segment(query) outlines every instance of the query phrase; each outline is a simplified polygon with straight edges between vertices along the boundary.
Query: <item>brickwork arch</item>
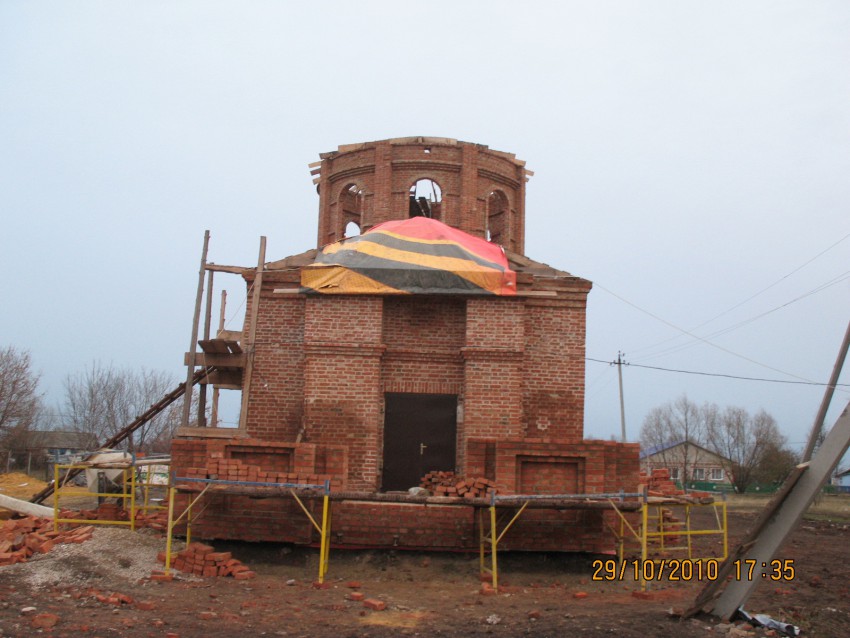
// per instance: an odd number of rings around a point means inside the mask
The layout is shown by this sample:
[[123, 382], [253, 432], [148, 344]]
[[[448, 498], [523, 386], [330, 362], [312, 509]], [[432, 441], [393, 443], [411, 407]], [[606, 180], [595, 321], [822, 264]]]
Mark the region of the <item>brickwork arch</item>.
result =
[[[362, 184], [357, 182], [350, 182], [338, 191], [336, 202], [337, 233], [340, 237], [358, 235], [367, 219], [366, 208], [366, 191]], [[356, 226], [357, 232], [352, 234], [350, 230], [352, 224]]]
[[505, 192], [500, 189], [493, 189], [487, 195], [485, 201], [485, 238], [494, 243], [509, 246], [511, 237], [512, 223], [512, 214], [510, 202]]
[[422, 216], [438, 220], [442, 220], [442, 194], [443, 190], [438, 181], [429, 175], [425, 175], [413, 181], [409, 189], [408, 216], [411, 217]]
[[[340, 240], [351, 218], [344, 215], [338, 199], [350, 184], [356, 184], [365, 194], [359, 226], [363, 232], [382, 222], [406, 219], [411, 216], [410, 186], [419, 180], [426, 179], [439, 185], [441, 196], [438, 208], [429, 206], [429, 216], [478, 237], [485, 237], [487, 232], [486, 204], [488, 194], [498, 189], [507, 197], [510, 220], [500, 235], [509, 239], [501, 243], [511, 251], [523, 253], [525, 183], [531, 173], [513, 154], [492, 150], [486, 146], [446, 138], [424, 137], [408, 137], [341, 146], [335, 151], [321, 154], [321, 162], [310, 166], [319, 186], [320, 204], [318, 238], [318, 247]], [[418, 215], [423, 213], [416, 196]]]

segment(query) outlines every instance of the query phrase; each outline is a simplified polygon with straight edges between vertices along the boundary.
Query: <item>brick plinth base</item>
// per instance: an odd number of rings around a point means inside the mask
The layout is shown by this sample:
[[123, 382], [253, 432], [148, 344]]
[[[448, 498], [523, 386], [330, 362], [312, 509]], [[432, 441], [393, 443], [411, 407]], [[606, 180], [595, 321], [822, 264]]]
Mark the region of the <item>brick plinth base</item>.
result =
[[[564, 494], [633, 491], [636, 487], [628, 482], [637, 478], [638, 446], [604, 441], [585, 441], [577, 445], [548, 440], [471, 440], [466, 451], [470, 468], [479, 474], [489, 473], [500, 494]], [[344, 446], [327, 450], [312, 444], [278, 443], [248, 439], [220, 440], [176, 440], [172, 443], [173, 470], [177, 477], [212, 478], [260, 482], [321, 483], [329, 479], [332, 490], [347, 490], [347, 462]], [[431, 505], [348, 501], [332, 503], [331, 543], [336, 546], [361, 547], [396, 547], [427, 550], [473, 550], [479, 546], [480, 522], [474, 508], [466, 506]], [[209, 493], [203, 514], [193, 525], [193, 538], [283, 542], [302, 544], [318, 543], [318, 533], [292, 497], [255, 498], [241, 495]], [[613, 513], [594, 510], [555, 511], [556, 510], [526, 510], [501, 541], [500, 548], [512, 550], [605, 552], [613, 549], [614, 541], [604, 522], [614, 523]], [[321, 499], [304, 502], [314, 519], [321, 521]], [[185, 507], [190, 496], [182, 494], [177, 505], [179, 512]], [[484, 529], [489, 529], [489, 511], [484, 509]]]

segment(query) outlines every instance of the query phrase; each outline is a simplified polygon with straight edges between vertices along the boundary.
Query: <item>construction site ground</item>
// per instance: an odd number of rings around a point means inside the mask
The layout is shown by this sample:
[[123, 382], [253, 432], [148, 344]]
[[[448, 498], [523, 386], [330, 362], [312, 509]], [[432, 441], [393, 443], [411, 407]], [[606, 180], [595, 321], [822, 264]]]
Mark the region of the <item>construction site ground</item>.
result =
[[[681, 621], [670, 613], [688, 608], [703, 583], [655, 583], [647, 594], [636, 594], [639, 586], [630, 578], [616, 582], [593, 581], [591, 562], [598, 557], [585, 555], [500, 553], [500, 590], [497, 595], [481, 589], [478, 555], [374, 550], [332, 550], [325, 588], [315, 587], [318, 550], [284, 545], [213, 542], [216, 551], [230, 552], [257, 573], [256, 579], [242, 580], [227, 577], [201, 578], [178, 573], [172, 582], [154, 582], [147, 577], [161, 567], [155, 555], [165, 548], [165, 538], [150, 529], [134, 532], [118, 527], [98, 528], [90, 542], [59, 546], [24, 563], [0, 568], [0, 636], [230, 637], [235, 635], [328, 637], [439, 636], [684, 636], [774, 636], [763, 628], [752, 629], [703, 617]], [[794, 560], [794, 581], [760, 583], [745, 609], [800, 626], [806, 636], [836, 637], [850, 635], [850, 505], [846, 497], [827, 497], [795, 533], [780, 558]], [[742, 536], [766, 500], [747, 499], [729, 509], [730, 541]]]

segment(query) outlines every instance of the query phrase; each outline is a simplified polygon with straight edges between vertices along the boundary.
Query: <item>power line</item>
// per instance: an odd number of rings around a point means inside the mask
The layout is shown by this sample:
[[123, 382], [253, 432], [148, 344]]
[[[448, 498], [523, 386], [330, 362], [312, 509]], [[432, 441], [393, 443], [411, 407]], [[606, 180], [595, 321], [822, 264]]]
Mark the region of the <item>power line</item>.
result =
[[[748, 319], [743, 320], [726, 328], [720, 329], [705, 336], [706, 339], [713, 338], [726, 334], [784, 308], [810, 296], [827, 289], [850, 278], [850, 271], [847, 271], [803, 294], [789, 301]], [[644, 356], [644, 358], [654, 358], [662, 355], [669, 354], [683, 350], [696, 344], [693, 342], [687, 342], [661, 350]], [[678, 338], [679, 334], [677, 336], [667, 340], [668, 341]], [[649, 349], [655, 346], [651, 346], [643, 349]]]
[[[759, 291], [751, 295], [742, 301], [694, 327], [690, 330], [696, 330], [710, 323], [747, 303], [782, 282], [822, 256], [850, 237], [850, 232], [796, 268], [790, 272]], [[678, 338], [678, 334], [676, 337], [671, 337], [651, 346], [647, 346], [636, 350], [637, 352], [653, 348]], [[788, 303], [791, 303], [820, 290], [826, 285], [819, 288]], [[727, 331], [733, 329], [738, 326], [730, 327]], [[708, 336], [713, 338], [713, 334]]]
[[[799, 381], [775, 379], [761, 378], [727, 374], [721, 373], [715, 373], [677, 369], [668, 368], [631, 363], [622, 363], [627, 366], [669, 372], [705, 376], [727, 378], [732, 379], [775, 383], [820, 386], [827, 386], [830, 384], [810, 381]], [[612, 365], [612, 361], [606, 361], [593, 358], [587, 357], [587, 361]], [[850, 384], [837, 383], [835, 387], [850, 387]]]
[[708, 345], [721, 351], [759, 366], [809, 383], [816, 384], [810, 380], [768, 365], [745, 356], [723, 347], [684, 329], [640, 307], [624, 298], [609, 290], [597, 282], [593, 284], [599, 288], [630, 306], [666, 325]]

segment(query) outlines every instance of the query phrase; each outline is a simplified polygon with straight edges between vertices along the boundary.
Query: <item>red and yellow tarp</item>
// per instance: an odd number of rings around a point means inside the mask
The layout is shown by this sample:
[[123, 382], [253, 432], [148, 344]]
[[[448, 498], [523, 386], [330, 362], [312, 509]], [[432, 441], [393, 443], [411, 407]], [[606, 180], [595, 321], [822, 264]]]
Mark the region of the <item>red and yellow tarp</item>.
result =
[[328, 245], [318, 255], [314, 263], [302, 269], [301, 284], [304, 291], [328, 294], [453, 294], [476, 295], [516, 295], [516, 273], [510, 269], [502, 247], [425, 217], [415, 217], [406, 220], [385, 222], [360, 235]]

